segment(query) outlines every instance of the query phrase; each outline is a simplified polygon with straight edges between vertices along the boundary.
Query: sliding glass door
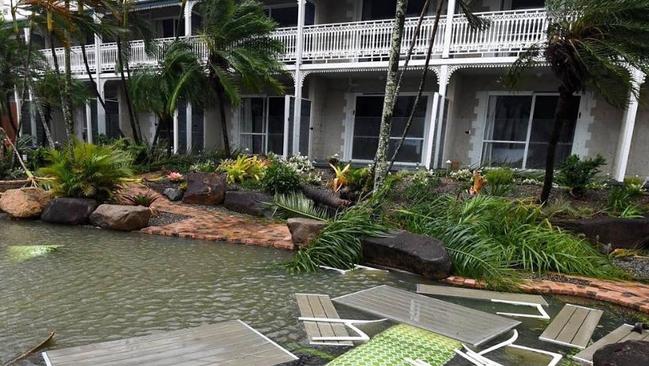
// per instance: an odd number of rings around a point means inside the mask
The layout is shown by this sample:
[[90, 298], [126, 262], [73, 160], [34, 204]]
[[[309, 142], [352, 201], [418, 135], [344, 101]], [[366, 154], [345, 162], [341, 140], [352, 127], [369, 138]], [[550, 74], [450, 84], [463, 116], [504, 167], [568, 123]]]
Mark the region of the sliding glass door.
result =
[[[545, 94], [533, 94], [529, 95], [490, 95], [488, 114], [485, 129], [482, 158], [482, 165], [507, 166], [515, 168], [532, 169], [542, 169], [545, 165], [548, 144], [554, 122], [554, 117], [559, 95]], [[565, 124], [561, 133], [556, 156], [556, 163], [560, 163], [571, 154], [580, 100], [580, 96], [573, 96], [570, 105], [569, 122]]]

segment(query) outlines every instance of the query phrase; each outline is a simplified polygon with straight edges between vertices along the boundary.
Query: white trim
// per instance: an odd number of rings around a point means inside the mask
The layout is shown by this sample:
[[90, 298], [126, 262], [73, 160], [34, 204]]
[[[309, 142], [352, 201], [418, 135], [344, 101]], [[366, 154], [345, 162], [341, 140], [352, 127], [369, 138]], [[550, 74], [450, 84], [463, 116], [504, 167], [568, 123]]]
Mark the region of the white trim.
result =
[[284, 352], [295, 360], [298, 360], [299, 358], [275, 342], [246, 323], [239, 319], [236, 320], [241, 323], [243, 325], [248, 328], [261, 337], [276, 347]]
[[549, 320], [550, 317], [545, 310], [541, 304], [525, 302], [504, 300], [495, 299], [491, 299], [492, 302], [497, 303], [502, 303], [514, 305], [527, 306], [533, 307], [537, 309], [540, 315], [530, 314], [525, 314], [502, 312], [497, 312], [498, 315], [517, 317], [535, 318]]
[[47, 352], [42, 352], [41, 354], [43, 359], [44, 359], [46, 366], [54, 366], [50, 360], [47, 354]]

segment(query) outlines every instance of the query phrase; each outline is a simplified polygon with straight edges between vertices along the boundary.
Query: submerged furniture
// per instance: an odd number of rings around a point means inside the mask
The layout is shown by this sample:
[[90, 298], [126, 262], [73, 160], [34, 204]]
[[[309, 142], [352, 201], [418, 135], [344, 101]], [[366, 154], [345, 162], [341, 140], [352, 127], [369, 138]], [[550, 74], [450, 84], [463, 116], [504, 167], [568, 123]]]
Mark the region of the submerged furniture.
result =
[[521, 322], [476, 310], [392, 287], [383, 285], [335, 298], [333, 301], [375, 315], [388, 318], [397, 322], [409, 324], [474, 346], [478, 346], [516, 327]]
[[106, 365], [135, 366], [153, 365], [158, 366], [171, 365], [175, 366], [204, 364], [209, 365], [271, 366], [297, 360], [298, 358], [240, 320], [233, 320], [220, 323], [132, 338], [49, 351], [41, 353], [47, 366], [101, 366]]
[[502, 365], [487, 358], [485, 355], [491, 352], [505, 347], [509, 347], [531, 352], [538, 353], [548, 356], [551, 358], [547, 366], [556, 366], [561, 360], [563, 356], [560, 354], [543, 350], [517, 345], [513, 343], [518, 339], [518, 332], [514, 329], [512, 337], [505, 341], [483, 350], [476, 352], [465, 345], [463, 345], [464, 351], [460, 350], [456, 350], [456, 353], [477, 366], [502, 366]]
[[[354, 346], [353, 341], [364, 342], [369, 341], [369, 336], [355, 326], [355, 324], [363, 324], [383, 321], [386, 319], [372, 320], [359, 320], [341, 319], [331, 301], [328, 295], [314, 294], [303, 294], [299, 293], [295, 295], [301, 315], [299, 320], [303, 321], [310, 344], [315, 345]], [[348, 328], [358, 335], [351, 337], [347, 330]]]
[[[399, 324], [380, 333], [367, 343], [354, 348], [330, 362], [327, 366], [373, 366], [378, 365], [401, 366], [420, 365], [424, 362], [431, 366], [442, 366], [449, 362], [455, 355], [454, 351], [462, 347], [460, 343], [452, 339], [418, 328], [404, 324]], [[413, 364], [412, 361], [420, 361]]]
[[497, 312], [499, 315], [545, 319], [551, 319], [543, 307], [549, 305], [542, 296], [525, 294], [509, 293], [484, 290], [444, 286], [417, 284], [417, 293], [428, 295], [439, 296], [457, 297], [480, 300], [487, 300], [496, 303], [503, 303], [512, 305], [527, 306], [534, 307], [539, 313], [539, 315], [533, 314], [525, 314], [502, 312]]
[[649, 331], [644, 331], [643, 333], [639, 333], [632, 331], [634, 327], [632, 325], [624, 324], [577, 354], [572, 358], [582, 363], [593, 365], [593, 356], [597, 350], [598, 350], [609, 344], [619, 343], [632, 340], [647, 341], [649, 342]]
[[566, 304], [559, 313], [539, 337], [539, 339], [545, 341], [571, 347], [582, 349], [586, 348], [599, 321], [604, 311], [570, 304]]

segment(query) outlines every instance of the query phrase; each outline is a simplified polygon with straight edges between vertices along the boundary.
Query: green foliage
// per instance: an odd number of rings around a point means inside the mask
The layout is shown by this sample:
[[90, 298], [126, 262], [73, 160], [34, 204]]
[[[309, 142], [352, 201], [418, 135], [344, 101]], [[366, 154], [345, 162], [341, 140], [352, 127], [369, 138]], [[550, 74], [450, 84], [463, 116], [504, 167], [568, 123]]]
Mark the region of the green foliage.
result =
[[486, 190], [488, 194], [495, 196], [504, 196], [511, 191], [512, 184], [514, 183], [514, 172], [509, 168], [496, 168], [494, 169], [488, 169], [485, 174], [487, 182]]
[[322, 232], [305, 248], [297, 252], [287, 267], [291, 272], [309, 272], [316, 271], [319, 266], [328, 266], [343, 269], [350, 269], [362, 259], [361, 238], [370, 236], [379, 237], [385, 235], [387, 228], [377, 222], [373, 215], [374, 211], [370, 203], [367, 201], [361, 204], [348, 209], [326, 225]]
[[205, 160], [207, 161], [200, 161], [195, 163], [190, 167], [190, 171], [194, 172], [198, 172], [209, 173], [214, 172], [217, 168], [215, 163], [214, 162], [210, 160]]
[[410, 202], [414, 203], [434, 200], [438, 194], [436, 190], [441, 183], [440, 178], [435, 175], [433, 171], [422, 169], [420, 169], [407, 177], [406, 186], [404, 192], [405, 198]]
[[303, 217], [323, 221], [327, 221], [330, 217], [326, 210], [316, 207], [313, 201], [300, 193], [293, 193], [289, 194], [279, 194], [274, 196], [272, 205], [275, 209], [275, 214], [286, 218], [291, 217]]
[[159, 197], [151, 193], [147, 192], [148, 193], [140, 193], [132, 195], [123, 195], [124, 200], [125, 200], [133, 205], [139, 206], [150, 207]]
[[643, 213], [642, 208], [635, 202], [642, 194], [642, 182], [639, 183], [633, 180], [625, 180], [624, 184], [613, 186], [609, 191], [607, 199], [607, 212], [611, 215], [626, 218], [634, 218], [641, 217]]
[[261, 181], [264, 190], [272, 194], [287, 194], [299, 190], [301, 180], [297, 171], [290, 166], [281, 162], [281, 161], [276, 160], [271, 162], [270, 166], [266, 170]]
[[619, 271], [612, 266], [609, 261], [587, 242], [553, 226], [543, 216], [539, 206], [517, 201], [513, 202], [502, 198], [481, 195], [468, 200], [459, 200], [450, 196], [441, 196], [437, 200], [418, 205], [399, 211], [394, 219], [405, 229], [413, 232], [438, 238], [444, 242], [453, 260], [454, 273], [464, 276], [483, 279], [493, 286], [505, 286], [516, 280], [518, 276], [513, 270], [518, 269], [536, 273], [555, 272], [608, 278], [620, 275]]
[[[62, 96], [63, 91], [61, 87], [64, 83], [64, 75], [58, 75], [55, 71], [49, 70], [42, 74], [36, 81], [34, 85], [34, 93], [39, 96], [39, 101], [45, 105], [49, 109], [61, 108]], [[71, 95], [72, 105], [74, 107], [79, 107], [85, 105], [90, 98], [90, 94], [84, 82], [83, 82], [78, 79], [72, 79], [70, 97]]]
[[126, 153], [107, 146], [99, 146], [78, 141], [74, 141], [61, 150], [50, 150], [47, 158], [49, 165], [39, 170], [39, 174], [46, 177], [56, 195], [65, 197], [92, 198], [102, 201], [108, 200], [126, 179], [132, 176], [131, 164], [132, 158]]
[[371, 186], [371, 180], [370, 169], [366, 167], [359, 168], [351, 167], [347, 173], [347, 185], [351, 191], [362, 191], [366, 189]]
[[600, 155], [595, 156], [597, 157], [582, 160], [578, 155], [571, 155], [562, 163], [558, 177], [558, 182], [570, 188], [572, 193], [578, 195], [583, 194], [587, 186], [592, 182], [594, 178], [600, 171], [600, 167], [606, 163], [605, 159]]
[[227, 180], [229, 184], [241, 183], [247, 180], [261, 181], [267, 169], [268, 162], [256, 156], [251, 156], [239, 155], [235, 160], [229, 159], [223, 160], [217, 169], [219, 171], [227, 174]]

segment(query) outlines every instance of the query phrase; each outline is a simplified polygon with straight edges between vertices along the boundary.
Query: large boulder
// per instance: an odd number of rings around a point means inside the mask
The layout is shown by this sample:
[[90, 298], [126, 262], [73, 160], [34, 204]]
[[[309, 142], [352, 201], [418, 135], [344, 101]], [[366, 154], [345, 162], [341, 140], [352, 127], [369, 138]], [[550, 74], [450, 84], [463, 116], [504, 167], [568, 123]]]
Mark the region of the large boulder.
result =
[[187, 175], [187, 189], [183, 197], [183, 202], [190, 204], [218, 205], [224, 202], [227, 185], [225, 175], [212, 173], [191, 173]]
[[11, 217], [20, 219], [35, 218], [39, 217], [44, 209], [50, 201], [51, 197], [49, 193], [39, 188], [22, 188], [18, 189], [10, 189], [0, 195], [0, 210], [4, 211]]
[[593, 356], [593, 366], [632, 366], [649, 365], [649, 342], [632, 340], [619, 343], [609, 344], [596, 351]]
[[232, 211], [260, 217], [272, 217], [274, 211], [266, 204], [273, 201], [273, 197], [267, 194], [261, 192], [247, 191], [227, 191], [225, 195], [224, 207]]
[[304, 247], [319, 234], [326, 225], [325, 222], [318, 220], [306, 218], [288, 218], [287, 225], [292, 236], [292, 240], [296, 247], [300, 248]]
[[98, 206], [98, 202], [92, 199], [72, 198], [56, 198], [50, 202], [44, 210], [41, 216], [41, 220], [46, 222], [59, 224], [76, 225], [87, 224], [90, 215]]
[[366, 263], [379, 265], [403, 270], [418, 274], [430, 279], [442, 279], [448, 277], [451, 271], [451, 260], [443, 243], [436, 239], [403, 231], [396, 231], [385, 237], [372, 237], [362, 239], [362, 247], [363, 259]]
[[607, 245], [610, 244], [612, 249], [619, 248], [637, 249], [649, 247], [649, 218], [630, 219], [610, 217], [597, 217], [599, 218], [572, 220], [555, 220], [554, 223], [558, 226], [578, 234], [584, 234], [586, 238], [593, 242]]
[[143, 206], [131, 206], [107, 204], [102, 204], [90, 215], [89, 219], [91, 224], [102, 228], [123, 231], [132, 231], [139, 230], [147, 226], [151, 215], [151, 210]]

